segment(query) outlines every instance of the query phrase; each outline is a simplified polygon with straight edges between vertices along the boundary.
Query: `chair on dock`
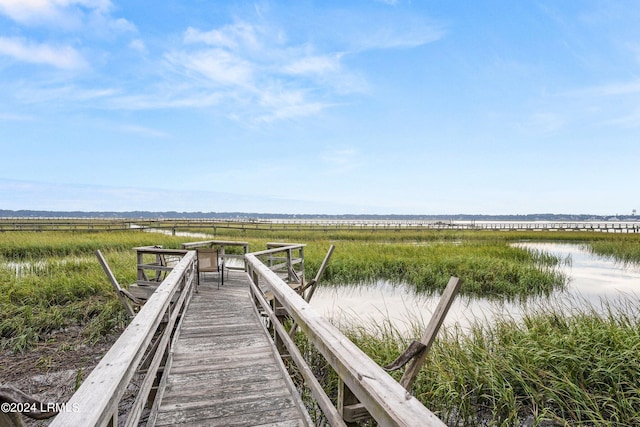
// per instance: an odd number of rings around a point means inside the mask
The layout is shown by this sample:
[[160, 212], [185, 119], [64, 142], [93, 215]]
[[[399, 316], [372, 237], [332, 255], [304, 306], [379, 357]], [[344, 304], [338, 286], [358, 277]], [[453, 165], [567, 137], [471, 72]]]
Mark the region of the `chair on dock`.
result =
[[196, 248], [198, 267], [198, 283], [200, 280], [200, 274], [209, 272], [214, 273], [219, 273], [218, 282], [218, 288], [222, 285], [224, 285], [224, 262], [219, 258], [217, 249], [205, 248]]

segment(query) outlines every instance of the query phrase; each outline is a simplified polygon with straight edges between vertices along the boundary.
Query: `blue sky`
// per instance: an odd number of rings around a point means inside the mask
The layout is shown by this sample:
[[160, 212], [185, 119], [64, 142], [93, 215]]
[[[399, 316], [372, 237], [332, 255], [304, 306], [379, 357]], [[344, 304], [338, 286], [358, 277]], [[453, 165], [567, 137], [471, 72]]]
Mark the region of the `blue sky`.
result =
[[301, 1], [0, 0], [0, 209], [201, 211], [282, 213], [477, 214], [575, 213], [628, 214], [640, 206], [638, 186], [640, 175], [640, 3], [636, 1], [407, 1], [403, 0]]

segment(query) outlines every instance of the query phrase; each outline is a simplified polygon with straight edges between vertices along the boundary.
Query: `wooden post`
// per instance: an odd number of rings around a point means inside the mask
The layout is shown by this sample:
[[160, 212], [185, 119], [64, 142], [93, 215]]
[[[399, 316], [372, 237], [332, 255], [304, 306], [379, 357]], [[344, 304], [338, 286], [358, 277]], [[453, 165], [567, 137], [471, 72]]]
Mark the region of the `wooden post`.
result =
[[[288, 355], [288, 351], [283, 341], [278, 332], [278, 330], [275, 325], [271, 325], [272, 333], [273, 333], [274, 343], [279, 354], [283, 357]], [[278, 299], [274, 297], [272, 303], [272, 309], [275, 314], [276, 321], [283, 325], [286, 315], [282, 315], [285, 311], [283, 306]]]
[[[347, 426], [357, 426], [356, 419], [351, 409], [355, 406], [358, 406], [359, 402], [357, 398], [344, 382], [341, 378], [339, 378], [338, 387], [337, 410], [344, 420]], [[368, 419], [369, 418], [368, 414], [365, 410]]]
[[436, 309], [433, 314], [429, 323], [420, 341], [425, 347], [424, 351], [409, 362], [406, 370], [399, 383], [407, 390], [410, 390], [425, 360], [431, 346], [458, 291], [462, 282], [459, 278], [451, 277]]
[[292, 249], [288, 249], [286, 252], [287, 256], [287, 283], [291, 283], [293, 279], [293, 271], [292, 257], [293, 259]]

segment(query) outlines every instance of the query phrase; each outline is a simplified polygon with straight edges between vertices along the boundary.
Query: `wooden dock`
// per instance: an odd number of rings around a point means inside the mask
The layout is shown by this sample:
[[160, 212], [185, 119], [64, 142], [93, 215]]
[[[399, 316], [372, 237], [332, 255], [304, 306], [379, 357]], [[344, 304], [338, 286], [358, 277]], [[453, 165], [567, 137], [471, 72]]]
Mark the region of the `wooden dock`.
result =
[[206, 281], [201, 280], [198, 293], [194, 294], [184, 316], [173, 353], [165, 389], [161, 397], [155, 425], [160, 426], [182, 424], [216, 426], [303, 426], [311, 424], [293, 385], [250, 299], [248, 273], [232, 271], [218, 290], [217, 279], [210, 275]]
[[[246, 254], [246, 242], [204, 241], [185, 245], [191, 249], [171, 250], [154, 247], [138, 247], [138, 286], [154, 287], [144, 304], [134, 297], [130, 324], [66, 404], [50, 427], [89, 426], [157, 426], [180, 425], [199, 426], [307, 426], [319, 422], [337, 427], [346, 427], [372, 418], [381, 426], [444, 427], [444, 423], [411, 394], [411, 383], [422, 363], [419, 359], [425, 352], [417, 352], [405, 359], [411, 363], [406, 370], [407, 384], [400, 384], [329, 322], [309, 307], [308, 300], [333, 249], [330, 249], [317, 276], [308, 282], [304, 275], [304, 243], [268, 243], [266, 250]], [[337, 396], [329, 397], [305, 358], [293, 337], [296, 328], [325, 360], [338, 379]], [[197, 279], [205, 273], [199, 270], [198, 249], [216, 246], [224, 261], [241, 261], [240, 265], [229, 262], [223, 286], [218, 287], [219, 272], [209, 274], [206, 281]], [[311, 397], [314, 417], [312, 421], [301, 399], [302, 394]], [[283, 359], [301, 382], [294, 385]], [[125, 297], [115, 279], [109, 275], [119, 296]], [[434, 316], [427, 329], [434, 337], [438, 326], [432, 327]], [[423, 337], [423, 349], [427, 348], [429, 341]], [[168, 255], [181, 257], [169, 262]]]

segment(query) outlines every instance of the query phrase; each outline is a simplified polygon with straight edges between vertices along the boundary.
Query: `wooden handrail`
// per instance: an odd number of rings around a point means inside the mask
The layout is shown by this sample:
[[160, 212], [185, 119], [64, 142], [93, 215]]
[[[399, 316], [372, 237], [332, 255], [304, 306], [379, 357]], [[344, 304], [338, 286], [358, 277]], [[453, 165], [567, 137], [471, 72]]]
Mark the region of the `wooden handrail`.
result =
[[[148, 394], [153, 383], [149, 379], [155, 377], [159, 371], [162, 354], [166, 353], [171, 334], [181, 311], [188, 303], [196, 279], [196, 253], [190, 250], [182, 259], [159, 286], [118, 339], [67, 403], [67, 408], [74, 408], [74, 411], [61, 412], [51, 423], [53, 427], [118, 425], [118, 405], [148, 348], [152, 347], [152, 341], [163, 320], [168, 320], [159, 339], [160, 343], [156, 349], [141, 388]], [[141, 412], [135, 408], [148, 397], [140, 394], [132, 411], [139, 417]], [[131, 413], [126, 425], [137, 425], [138, 420], [131, 419]], [[178, 291], [182, 293], [175, 304], [170, 303]]]
[[151, 254], [176, 255], [185, 255], [188, 251], [184, 249], [167, 249], [151, 246], [146, 246], [144, 247], [138, 247], [134, 248], [138, 253]]
[[248, 242], [237, 241], [215, 240], [204, 240], [206, 241], [201, 241], [184, 243], [180, 246], [185, 249], [191, 249], [199, 247], [212, 246], [244, 246], [246, 250], [248, 246]]
[[304, 248], [307, 245], [301, 244], [283, 244], [283, 246], [279, 246], [270, 248], [265, 250], [250, 253], [255, 257], [260, 256], [272, 254], [289, 250], [298, 249]]
[[377, 422], [384, 426], [401, 426], [418, 425], [427, 427], [434, 426], [443, 427], [445, 424], [408, 392], [386, 372], [372, 360], [327, 320], [310, 307], [308, 303], [285, 283], [281, 278], [258, 259], [255, 254], [246, 254], [246, 259], [251, 279], [255, 285], [261, 284], [273, 293], [277, 306], [281, 306], [299, 326], [308, 339], [325, 358], [344, 383]]

